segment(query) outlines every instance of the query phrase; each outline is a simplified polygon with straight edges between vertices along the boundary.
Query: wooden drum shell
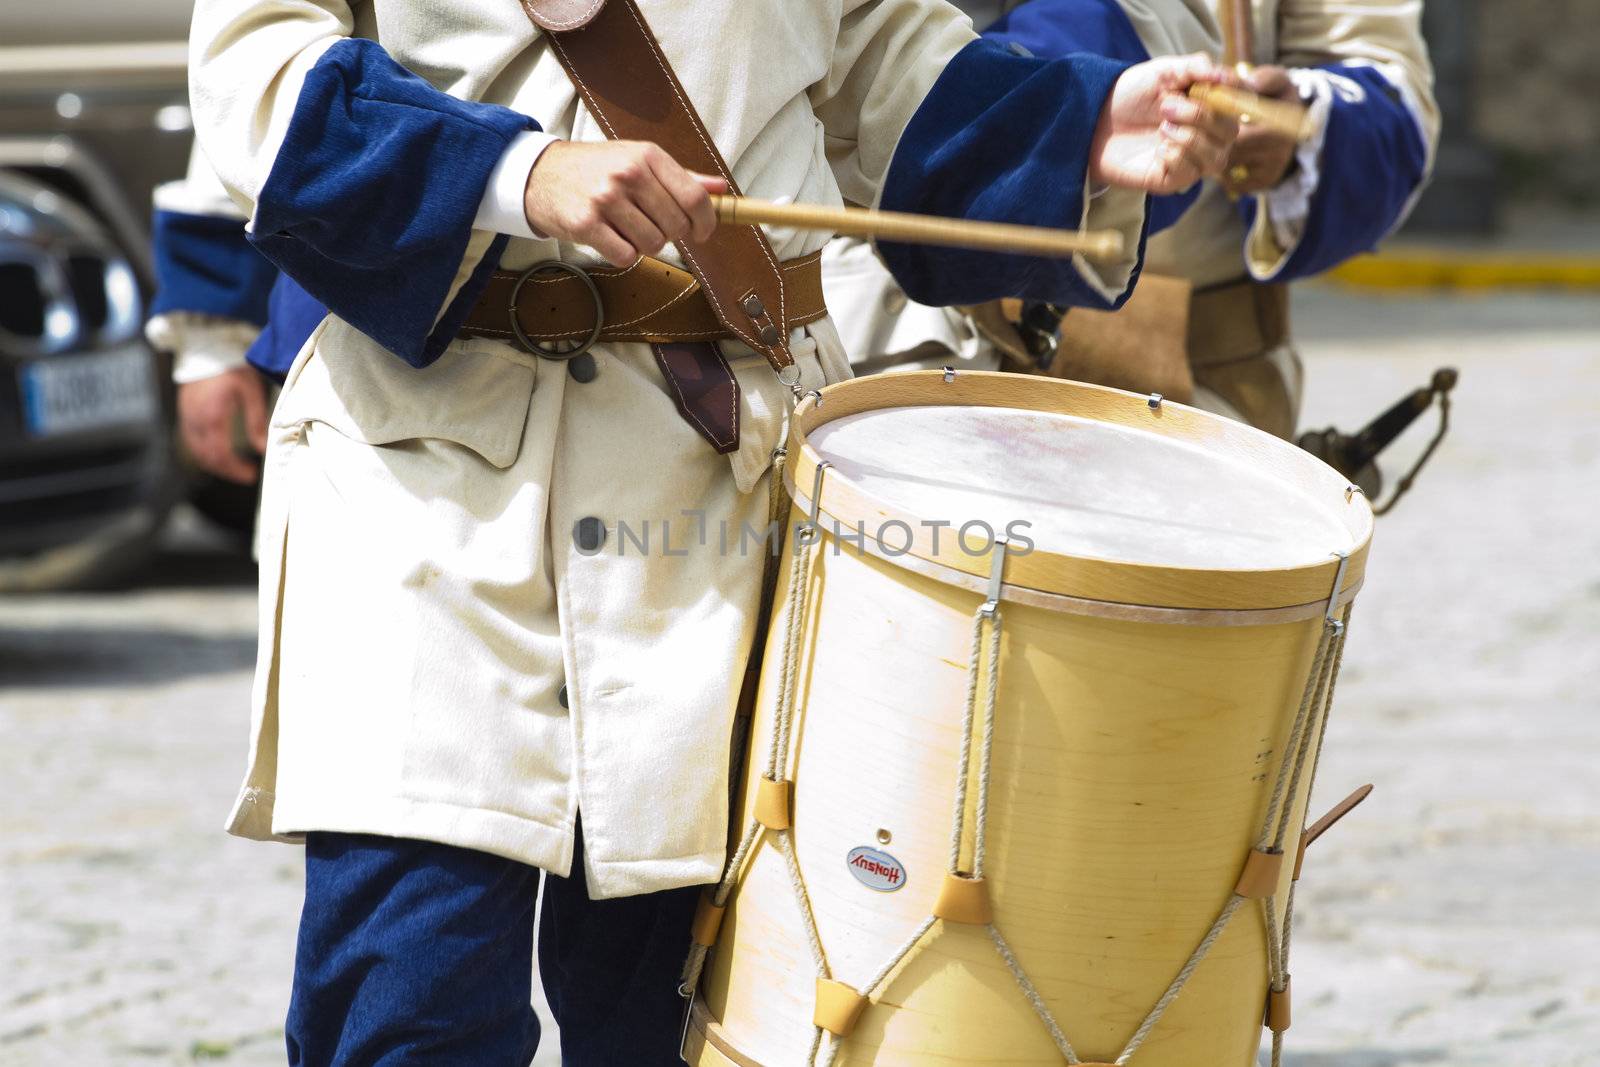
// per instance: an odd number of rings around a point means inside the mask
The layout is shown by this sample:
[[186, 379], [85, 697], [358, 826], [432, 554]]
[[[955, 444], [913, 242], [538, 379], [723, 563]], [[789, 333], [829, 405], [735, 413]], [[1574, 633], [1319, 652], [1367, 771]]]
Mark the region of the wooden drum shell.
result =
[[[1131, 590], [1173, 592], [1114, 604], [1092, 594], [1115, 577], [1116, 563], [1093, 560], [1087, 572], [1070, 561], [1057, 588], [1017, 587], [1005, 601], [985, 867], [997, 925], [1083, 1061], [1113, 1061], [1227, 900], [1260, 826], [1317, 645], [1326, 605], [1301, 594], [1314, 581], [1298, 573], [1285, 582], [1194, 572], [1177, 587], [1136, 567]], [[860, 988], [930, 914], [947, 867], [956, 771], [981, 566], [955, 576], [937, 559], [890, 560], [841, 545], [829, 534], [812, 552], [792, 746], [793, 840], [832, 976]], [[841, 1065], [1060, 1064], [1063, 1059], [982, 927], [940, 921], [872, 1000], [834, 1062]], [[706, 969], [687, 1044], [692, 1064], [802, 1065], [811, 1044], [816, 970], [784, 860], [769, 833], [746, 863]], [[1134, 1067], [1254, 1064], [1268, 983], [1262, 905], [1247, 901], [1132, 1062]], [[782, 612], [792, 596], [784, 567], [765, 659], [737, 833], [747, 825], [771, 733], [782, 653]], [[845, 859], [860, 846], [888, 852], [905, 871], [902, 887], [883, 893], [856, 880]], [[817, 456], [806, 448], [804, 410], [790, 460], [799, 522]], [[1294, 796], [1276, 907], [1281, 918], [1310, 777]], [[1069, 384], [1069, 402], [1119, 407], [1134, 420], [1145, 398]], [[1370, 513], [1356, 501], [1353, 554], [1342, 600], [1354, 596], [1370, 532]], [[1029, 574], [1050, 576], [1050, 560], [1037, 561]], [[1206, 421], [1205, 434], [1233, 434]]]

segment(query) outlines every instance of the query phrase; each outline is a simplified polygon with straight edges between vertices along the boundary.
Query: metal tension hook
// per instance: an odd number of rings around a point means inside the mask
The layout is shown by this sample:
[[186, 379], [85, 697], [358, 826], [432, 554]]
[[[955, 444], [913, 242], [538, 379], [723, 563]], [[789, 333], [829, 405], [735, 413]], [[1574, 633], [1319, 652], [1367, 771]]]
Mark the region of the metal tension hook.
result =
[[991, 553], [992, 563], [987, 589], [986, 600], [979, 610], [981, 614], [992, 619], [998, 610], [1003, 584], [1003, 574], [1008, 551], [1009, 537], [1000, 536], [995, 538]]
[[796, 531], [797, 543], [803, 547], [809, 546], [819, 539], [822, 533], [819, 520], [821, 515], [820, 498], [825, 472], [833, 466], [830, 461], [822, 460], [816, 464], [809, 504], [809, 514], [806, 520]]
[[1325, 614], [1325, 624], [1336, 637], [1343, 633], [1344, 623], [1336, 617], [1336, 613], [1349, 561], [1349, 553], [1345, 551], [1336, 551], [1330, 554], [1337, 557], [1339, 561]]

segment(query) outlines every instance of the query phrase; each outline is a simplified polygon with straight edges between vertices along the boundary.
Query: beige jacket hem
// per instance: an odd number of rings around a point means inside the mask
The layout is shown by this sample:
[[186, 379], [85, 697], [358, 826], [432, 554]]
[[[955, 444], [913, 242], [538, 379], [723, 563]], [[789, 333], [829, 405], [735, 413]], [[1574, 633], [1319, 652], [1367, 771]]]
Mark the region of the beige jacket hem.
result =
[[[307, 832], [359, 833], [430, 841], [490, 853], [565, 877], [570, 876], [575, 837], [572, 826], [555, 826], [509, 813], [401, 797], [317, 797], [312, 811], [301, 811], [268, 791], [250, 787], [241, 790], [225, 828], [230, 834], [249, 839], [299, 843]], [[586, 856], [585, 873], [589, 894], [596, 899], [629, 895], [713, 882], [721, 875], [721, 851], [678, 857], [658, 857], [640, 860], [595, 860]]]

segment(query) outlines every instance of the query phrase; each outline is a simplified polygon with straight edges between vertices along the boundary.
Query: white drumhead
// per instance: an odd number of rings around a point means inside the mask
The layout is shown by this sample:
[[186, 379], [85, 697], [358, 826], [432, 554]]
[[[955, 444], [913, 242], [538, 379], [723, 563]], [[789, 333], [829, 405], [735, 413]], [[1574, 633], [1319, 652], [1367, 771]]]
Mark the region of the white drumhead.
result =
[[[1325, 562], [1331, 552], [1353, 549], [1352, 536], [1333, 506], [1249, 463], [1184, 440], [1071, 415], [982, 406], [921, 406], [879, 409], [841, 417], [812, 429], [808, 443], [843, 476], [894, 510], [924, 522], [949, 522], [942, 535], [953, 538], [964, 523], [979, 522], [1002, 534], [1014, 521], [1037, 548], [1051, 553], [1173, 567], [1242, 570], [1300, 567]], [[975, 550], [984, 545], [983, 526], [972, 526], [968, 540]], [[882, 540], [896, 544], [902, 539], [891, 531]]]

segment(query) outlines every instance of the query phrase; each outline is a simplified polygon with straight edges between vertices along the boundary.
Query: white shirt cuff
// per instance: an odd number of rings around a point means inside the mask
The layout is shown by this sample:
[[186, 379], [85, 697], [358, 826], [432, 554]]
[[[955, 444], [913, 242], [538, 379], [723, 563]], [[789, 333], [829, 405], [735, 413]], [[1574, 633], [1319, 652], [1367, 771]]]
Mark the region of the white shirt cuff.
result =
[[1311, 201], [1321, 177], [1321, 156], [1332, 106], [1332, 89], [1322, 72], [1297, 69], [1289, 73], [1309, 109], [1309, 120], [1313, 133], [1298, 146], [1296, 157], [1298, 168], [1290, 178], [1261, 196], [1272, 228], [1272, 235], [1281, 249], [1289, 250], [1297, 246], [1303, 235]]
[[170, 312], [152, 317], [145, 325], [145, 335], [155, 348], [174, 353], [173, 381], [180, 385], [212, 377], [245, 364], [246, 353], [260, 332], [260, 328], [245, 322], [191, 312]]
[[1140, 235], [1144, 227], [1149, 199], [1143, 191], [1107, 185], [1096, 190], [1086, 181], [1084, 202], [1079, 231], [1115, 230], [1123, 234], [1124, 252], [1118, 259], [1092, 260], [1080, 253], [1073, 256], [1073, 264], [1078, 274], [1102, 300], [1109, 304], [1115, 302], [1129, 287], [1134, 269], [1139, 263]]
[[525, 210], [525, 190], [530, 172], [546, 147], [560, 138], [542, 131], [523, 131], [515, 136], [491, 173], [473, 223], [474, 228], [524, 238], [533, 238], [537, 236], [527, 220]]

